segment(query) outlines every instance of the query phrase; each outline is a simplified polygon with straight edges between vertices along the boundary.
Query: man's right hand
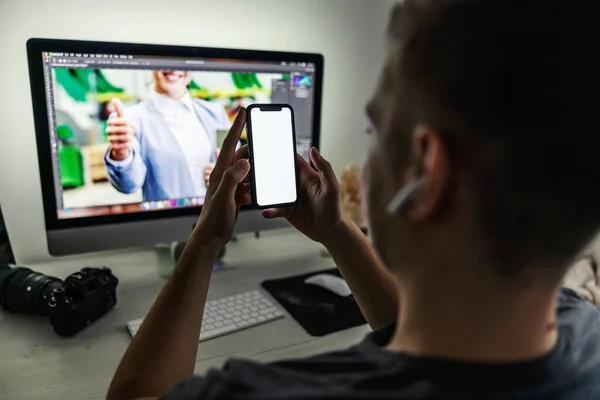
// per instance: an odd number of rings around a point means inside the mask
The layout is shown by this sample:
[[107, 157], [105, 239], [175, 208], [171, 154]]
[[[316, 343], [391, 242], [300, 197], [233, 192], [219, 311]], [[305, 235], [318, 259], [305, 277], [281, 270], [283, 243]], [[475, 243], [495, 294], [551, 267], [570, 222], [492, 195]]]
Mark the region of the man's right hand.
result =
[[263, 217], [268, 218], [276, 218], [281, 217], [285, 218], [296, 228], [312, 240], [322, 243], [326, 242], [342, 224], [342, 205], [339, 185], [334, 172], [329, 162], [320, 155], [316, 148], [311, 148], [310, 153], [310, 158], [317, 171], [311, 167], [301, 156], [297, 155], [297, 162], [299, 169], [300, 186], [298, 202], [295, 206], [283, 208], [270, 209], [263, 211]]
[[113, 98], [110, 103], [116, 118], [108, 118], [106, 131], [110, 144], [110, 159], [117, 161], [122, 161], [126, 159], [131, 152], [132, 141], [134, 134], [134, 127], [129, 121], [125, 119], [125, 112], [123, 102], [119, 99]]
[[339, 185], [329, 162], [321, 157], [316, 149], [311, 148], [310, 157], [316, 171], [302, 158], [298, 156], [300, 183], [299, 197], [297, 205], [293, 207], [267, 210], [263, 211], [263, 215], [268, 218], [284, 217], [296, 228], [310, 238], [323, 244], [329, 252], [335, 264], [348, 284], [365, 318], [374, 329], [384, 327], [397, 318], [398, 314], [399, 295], [397, 291], [396, 279], [380, 259], [369, 240], [356, 224], [343, 214]]

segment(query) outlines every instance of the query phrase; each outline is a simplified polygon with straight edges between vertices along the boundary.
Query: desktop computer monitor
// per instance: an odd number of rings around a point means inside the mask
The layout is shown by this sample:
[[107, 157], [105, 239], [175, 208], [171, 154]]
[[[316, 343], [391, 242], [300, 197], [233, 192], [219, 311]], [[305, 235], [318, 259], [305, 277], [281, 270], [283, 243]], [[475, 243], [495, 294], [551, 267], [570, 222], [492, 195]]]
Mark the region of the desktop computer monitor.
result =
[[[61, 255], [154, 244], [187, 239], [202, 207], [211, 167], [217, 159], [220, 145], [239, 109], [254, 103], [288, 103], [294, 107], [298, 153], [307, 158], [310, 146], [318, 146], [323, 66], [323, 56], [316, 54], [47, 39], [30, 39], [27, 43], [28, 58], [47, 240], [50, 255]], [[258, 211], [249, 208], [240, 213], [236, 231], [255, 231], [284, 226], [284, 221], [265, 221]]]

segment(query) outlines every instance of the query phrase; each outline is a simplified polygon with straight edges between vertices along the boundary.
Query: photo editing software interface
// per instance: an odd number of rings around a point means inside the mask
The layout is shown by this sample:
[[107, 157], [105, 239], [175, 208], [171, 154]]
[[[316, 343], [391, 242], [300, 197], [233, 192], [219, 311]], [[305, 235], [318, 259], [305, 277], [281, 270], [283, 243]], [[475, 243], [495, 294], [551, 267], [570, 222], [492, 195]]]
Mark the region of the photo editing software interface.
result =
[[[209, 179], [224, 139], [240, 108], [255, 103], [285, 103], [294, 107], [297, 151], [307, 159], [312, 142], [315, 64], [304, 62], [185, 58], [112, 54], [68, 53], [43, 52], [43, 60], [57, 215], [61, 219], [132, 213], [203, 205]], [[244, 130], [239, 145], [246, 144], [247, 138]]]

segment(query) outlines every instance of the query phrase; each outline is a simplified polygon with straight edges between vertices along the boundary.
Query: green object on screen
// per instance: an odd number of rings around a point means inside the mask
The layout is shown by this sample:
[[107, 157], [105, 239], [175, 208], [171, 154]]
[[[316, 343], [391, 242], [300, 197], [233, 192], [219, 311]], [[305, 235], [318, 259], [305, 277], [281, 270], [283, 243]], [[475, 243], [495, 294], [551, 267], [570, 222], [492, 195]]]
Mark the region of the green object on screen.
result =
[[98, 93], [123, 93], [125, 89], [115, 86], [108, 81], [104, 74], [101, 70], [95, 70], [96, 78], [96, 88]]
[[55, 75], [58, 83], [64, 88], [68, 95], [76, 101], [81, 102], [85, 102], [86, 100], [87, 90], [75, 76], [71, 74], [70, 70], [66, 69], [58, 68], [55, 71]]
[[86, 91], [89, 91], [91, 86], [90, 77], [91, 70], [85, 69], [72, 69], [74, 70], [70, 70], [70, 72]]
[[106, 131], [106, 130], [108, 126], [107, 121], [102, 121], [101, 126], [102, 124], [102, 131], [103, 137], [106, 143], [107, 141], [108, 143], [108, 135]]
[[74, 133], [72, 129], [67, 125], [61, 125], [57, 126], [57, 137], [62, 141], [66, 142], [70, 142], [74, 137]]
[[262, 89], [262, 86], [255, 73], [232, 73], [232, 78], [233, 82], [237, 89], [244, 89], [257, 88]]
[[191, 80], [189, 85], [188, 88], [188, 89], [193, 90], [198, 90], [203, 89], [193, 80]]
[[203, 87], [198, 85], [194, 80], [191, 80], [189, 85], [188, 86], [190, 93], [193, 97], [197, 97], [201, 98], [205, 100], [212, 100], [212, 97], [213, 98], [211, 94], [207, 89]]
[[59, 155], [60, 174], [62, 187], [66, 189], [71, 188], [75, 188], [83, 186], [84, 183], [83, 178], [83, 166], [81, 153], [76, 146], [67, 145], [65, 146], [60, 146], [58, 151]]
[[124, 93], [124, 89], [113, 85], [107, 79], [101, 70], [83, 69], [65, 69], [59, 68], [54, 70], [57, 81], [65, 90], [70, 97], [79, 102], [86, 102], [88, 93], [93, 92], [100, 94], [117, 94]]
[[83, 69], [74, 69], [73, 72], [76, 78], [85, 90], [100, 93], [123, 93], [125, 89], [115, 86], [110, 83], [101, 70]]
[[248, 79], [253, 85], [255, 87], [262, 89], [263, 87], [259, 80], [258, 79], [257, 75], [254, 73], [250, 73], [252, 74], [248, 74]]
[[57, 128], [57, 136], [60, 141], [58, 148], [59, 163], [61, 182], [62, 187], [66, 189], [80, 187], [84, 185], [83, 160], [80, 149], [75, 145], [68, 143], [73, 139], [74, 134], [71, 128], [67, 125], [59, 125]]
[[245, 87], [243, 87], [243, 83], [240, 79], [240, 75], [242, 74], [236, 73], [232, 73], [231, 76], [234, 84], [237, 89], [241, 89]]

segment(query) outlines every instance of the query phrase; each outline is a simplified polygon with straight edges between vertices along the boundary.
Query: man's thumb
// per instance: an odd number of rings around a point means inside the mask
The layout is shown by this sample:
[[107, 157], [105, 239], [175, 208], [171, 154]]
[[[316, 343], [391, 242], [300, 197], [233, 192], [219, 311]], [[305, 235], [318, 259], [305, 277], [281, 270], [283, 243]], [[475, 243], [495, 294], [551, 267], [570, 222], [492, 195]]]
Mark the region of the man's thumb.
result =
[[123, 104], [121, 100], [117, 98], [113, 98], [111, 101], [112, 106], [114, 111], [115, 112], [117, 117], [121, 118], [125, 116], [125, 109]]
[[227, 191], [232, 197], [235, 193], [238, 184], [242, 182], [248, 173], [250, 166], [249, 162], [245, 159], [239, 159], [235, 164], [225, 171], [220, 185], [220, 189]]

